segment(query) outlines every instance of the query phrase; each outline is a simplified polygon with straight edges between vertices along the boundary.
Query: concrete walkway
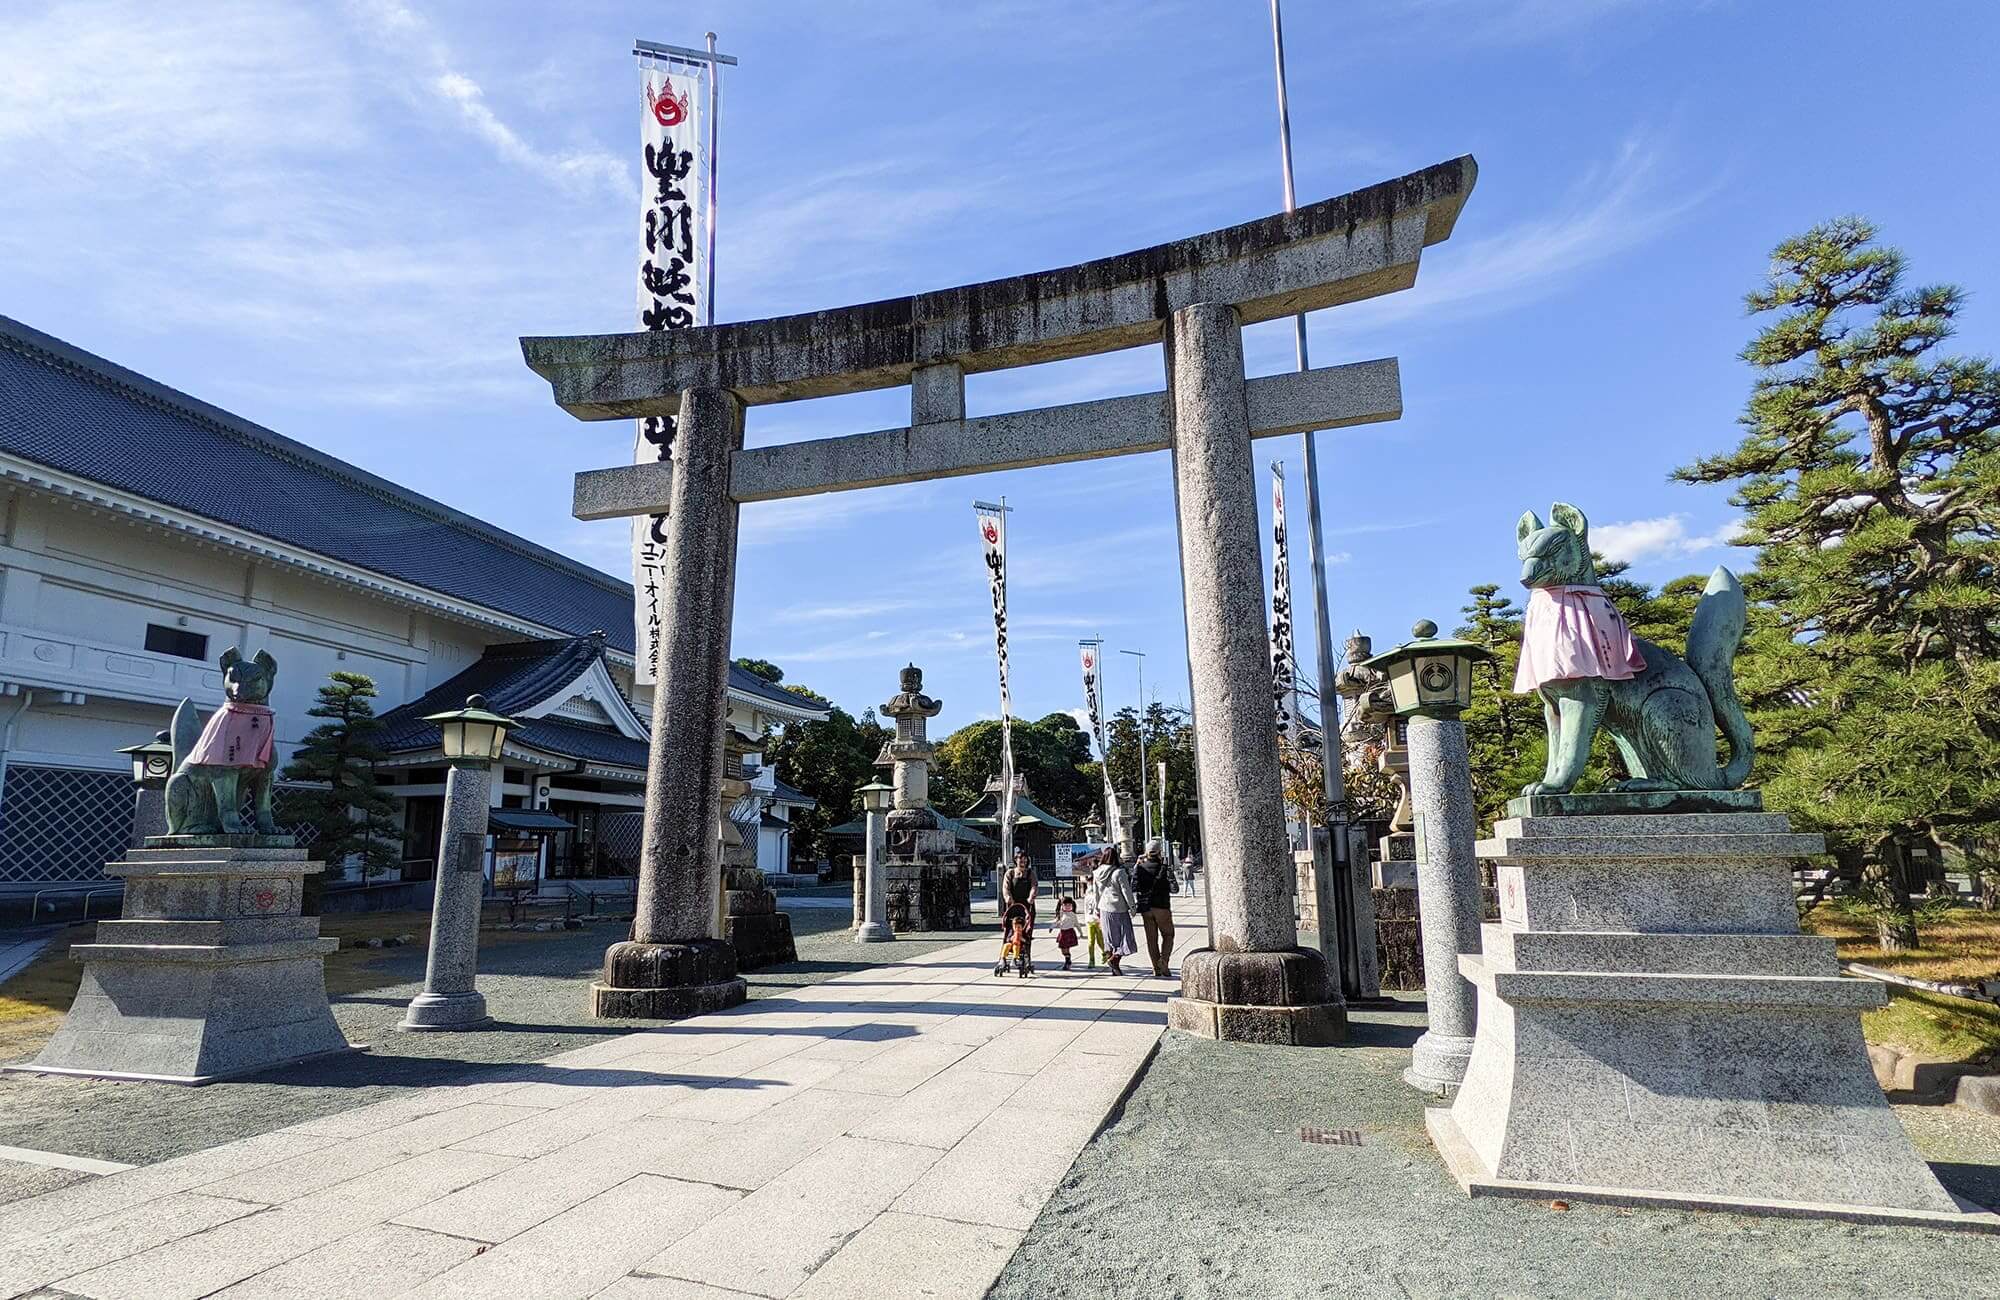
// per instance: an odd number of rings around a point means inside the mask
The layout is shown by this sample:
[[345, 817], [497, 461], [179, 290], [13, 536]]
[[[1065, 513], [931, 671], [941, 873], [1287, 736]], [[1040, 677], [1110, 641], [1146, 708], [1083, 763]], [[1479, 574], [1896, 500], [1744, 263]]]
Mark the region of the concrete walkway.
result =
[[[155, 1300], [346, 1295], [670, 1298], [982, 1296], [1081, 1150], [1126, 1091], [1160, 1035], [1171, 981], [1062, 971], [1052, 941], [1037, 937], [1042, 974], [1028, 981], [992, 975], [997, 939], [981, 938], [706, 1017], [610, 1039], [473, 1084], [433, 1088], [0, 1207], [0, 1297], [33, 1292]], [[1201, 943], [1199, 901], [1183, 900], [1182, 950]]]

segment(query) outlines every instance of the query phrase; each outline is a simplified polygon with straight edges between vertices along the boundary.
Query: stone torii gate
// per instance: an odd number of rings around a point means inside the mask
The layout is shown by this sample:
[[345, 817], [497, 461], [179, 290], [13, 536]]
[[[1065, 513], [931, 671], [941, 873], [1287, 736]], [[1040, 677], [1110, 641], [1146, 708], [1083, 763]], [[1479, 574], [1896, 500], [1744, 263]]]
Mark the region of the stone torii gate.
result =
[[[665, 590], [634, 938], [609, 947], [592, 1006], [598, 1016], [679, 1017], [732, 1005], [746, 996], [732, 949], [713, 934], [719, 866], [713, 807], [720, 778], [739, 503], [1166, 449], [1173, 455], [1205, 862], [1213, 896], [1212, 946], [1184, 961], [1182, 996], [1170, 1002], [1170, 1024], [1208, 1036], [1302, 1043], [1339, 1040], [1346, 1014], [1321, 954], [1294, 946], [1293, 878], [1276, 758], [1252, 439], [1397, 419], [1402, 402], [1397, 361], [1385, 359], [1246, 380], [1240, 327], [1410, 288], [1424, 248], [1448, 238], [1477, 177], [1473, 158], [1462, 158], [1263, 220], [1066, 268], [827, 311], [675, 331], [522, 339], [527, 365], [550, 382], [558, 406], [586, 421], [678, 414], [671, 460], [579, 473], [573, 513], [586, 520], [668, 513]], [[1105, 352], [1163, 341], [1166, 391], [971, 419], [965, 418], [963, 375]], [[753, 449], [743, 448], [744, 407], [901, 385], [912, 389], [909, 427]]]

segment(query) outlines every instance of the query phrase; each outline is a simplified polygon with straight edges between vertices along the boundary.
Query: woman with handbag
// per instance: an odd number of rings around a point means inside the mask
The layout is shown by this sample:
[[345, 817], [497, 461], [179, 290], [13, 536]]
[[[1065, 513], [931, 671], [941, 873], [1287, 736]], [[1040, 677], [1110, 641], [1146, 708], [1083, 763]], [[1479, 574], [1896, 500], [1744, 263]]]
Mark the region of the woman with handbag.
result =
[[1103, 863], [1096, 872], [1097, 901], [1110, 973], [1122, 976], [1121, 959], [1137, 952], [1137, 945], [1131, 914], [1138, 906], [1130, 875], [1114, 847], [1105, 849]]

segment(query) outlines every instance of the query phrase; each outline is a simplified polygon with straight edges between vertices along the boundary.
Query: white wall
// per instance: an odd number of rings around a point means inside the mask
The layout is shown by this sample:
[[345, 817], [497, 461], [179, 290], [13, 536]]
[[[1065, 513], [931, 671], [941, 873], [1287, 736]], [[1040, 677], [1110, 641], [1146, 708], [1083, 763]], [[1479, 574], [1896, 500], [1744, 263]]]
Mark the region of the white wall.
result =
[[[280, 661], [274, 698], [282, 762], [313, 722], [305, 713], [332, 670], [366, 673], [378, 683], [378, 712], [414, 698], [473, 663], [486, 645], [523, 636], [456, 620], [329, 577], [319, 577], [125, 516], [16, 486], [0, 501], [0, 680], [36, 690], [36, 699], [16, 727], [7, 761], [102, 768], [123, 767], [117, 748], [152, 738], [184, 695], [207, 712], [222, 700], [222, 679], [216, 663], [224, 649], [267, 650]], [[208, 636], [207, 658], [199, 662], [144, 650], [149, 622]], [[55, 704], [63, 690], [84, 695], [81, 705]], [[0, 719], [12, 711], [15, 700], [0, 700]]]

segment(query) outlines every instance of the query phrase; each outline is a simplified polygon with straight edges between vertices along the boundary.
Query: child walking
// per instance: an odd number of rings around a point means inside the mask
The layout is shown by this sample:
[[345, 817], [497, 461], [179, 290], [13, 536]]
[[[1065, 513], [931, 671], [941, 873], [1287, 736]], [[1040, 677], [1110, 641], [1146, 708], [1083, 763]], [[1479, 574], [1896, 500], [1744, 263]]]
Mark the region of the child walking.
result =
[[1071, 951], [1078, 941], [1078, 922], [1075, 900], [1071, 897], [1065, 896], [1059, 900], [1056, 915], [1051, 927], [1056, 939], [1057, 945], [1063, 956], [1063, 969], [1068, 970], [1072, 968]]
[[1089, 872], [1082, 877], [1082, 891], [1086, 921], [1087, 945], [1087, 968], [1094, 970], [1100, 953], [1105, 947], [1098, 906], [1098, 895], [1095, 872], [1096, 864], [1092, 862]]

